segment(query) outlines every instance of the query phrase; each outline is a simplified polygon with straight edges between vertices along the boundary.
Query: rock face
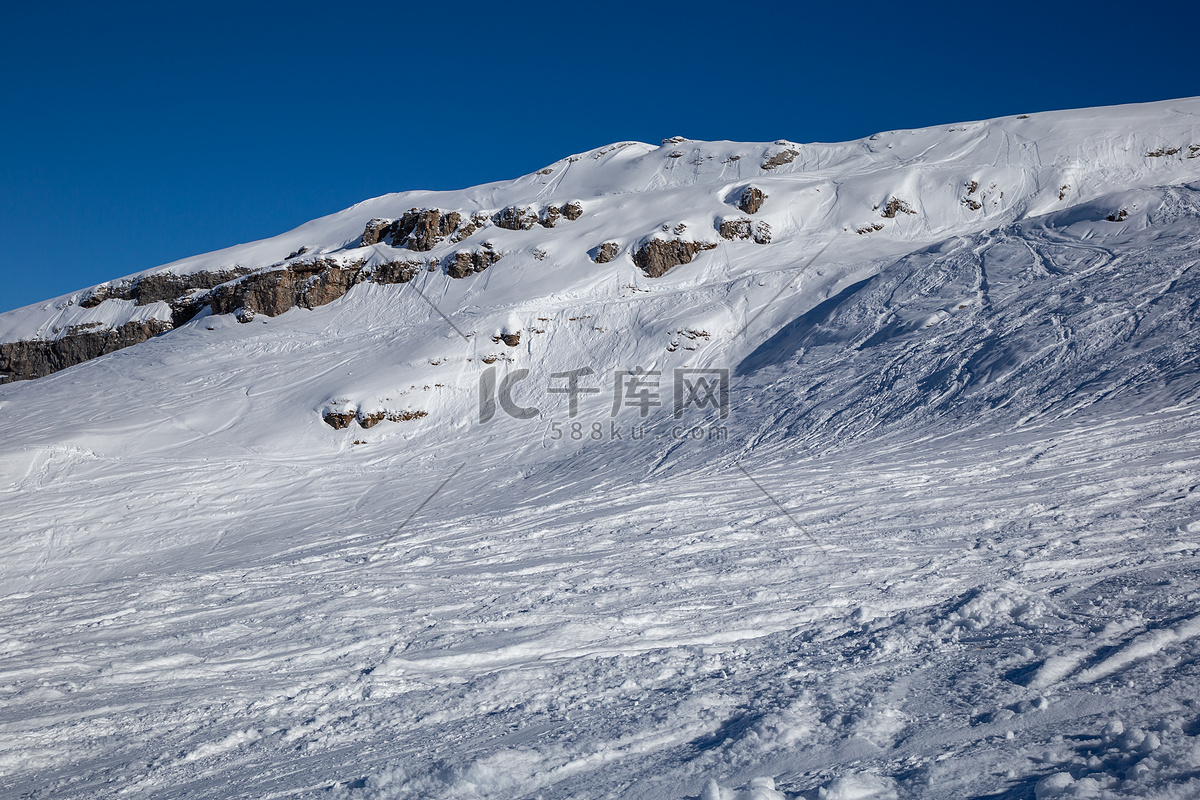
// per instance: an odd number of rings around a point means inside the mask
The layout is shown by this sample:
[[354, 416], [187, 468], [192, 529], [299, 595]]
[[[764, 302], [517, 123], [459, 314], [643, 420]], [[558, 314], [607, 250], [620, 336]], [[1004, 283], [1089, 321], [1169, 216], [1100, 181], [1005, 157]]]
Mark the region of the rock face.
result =
[[887, 203], [882, 213], [882, 217], [891, 219], [895, 218], [898, 213], [903, 213], [915, 216], [916, 212], [904, 201], [892, 196]]
[[760, 221], [756, 223], [748, 218], [739, 218], [719, 221], [718, 231], [721, 236], [728, 240], [746, 240], [752, 237], [757, 244], [768, 244], [771, 240], [771, 234], [770, 227], [766, 222]]
[[214, 314], [235, 313], [243, 309], [252, 313], [275, 316], [297, 306], [309, 309], [326, 304], [341, 297], [353, 286], [364, 281], [386, 284], [405, 283], [412, 280], [424, 265], [414, 261], [397, 261], [365, 268], [362, 261], [343, 264], [333, 259], [317, 259], [312, 261], [289, 264], [281, 268], [262, 271], [222, 285], [194, 301], [201, 305], [210, 305]]
[[115, 329], [90, 330], [83, 326], [70, 329], [64, 337], [51, 341], [19, 341], [0, 344], [0, 383], [18, 380], [35, 379], [117, 350], [143, 342], [172, 328], [171, 323], [158, 320], [130, 322]]
[[510, 230], [529, 230], [536, 224], [553, 229], [559, 220], [564, 218], [570, 221], [578, 220], [583, 214], [582, 204], [572, 201], [561, 206], [549, 204], [538, 211], [529, 206], [509, 206], [496, 213], [491, 220], [499, 227]]
[[447, 260], [447, 274], [452, 278], [460, 279], [483, 271], [500, 259], [501, 255], [485, 245], [483, 249], [474, 251], [459, 251]]
[[367, 413], [361, 410], [356, 411], [334, 410], [327, 411], [321, 416], [324, 422], [337, 430], [346, 429], [356, 420], [361, 428], [370, 429], [385, 420], [396, 422], [402, 422], [415, 420], [428, 416], [426, 411], [379, 411], [371, 413]]
[[367, 224], [361, 239], [361, 246], [368, 246], [383, 242], [386, 237], [390, 234], [392, 225], [394, 220], [378, 218], [372, 218]]
[[784, 165], [790, 163], [799, 155], [799, 151], [791, 148], [785, 148], [765, 159], [761, 165], [762, 170], [771, 170]]
[[485, 214], [477, 212], [471, 216], [469, 221], [463, 225], [450, 237], [450, 241], [456, 243], [467, 238], [477, 231], [490, 223], [489, 217]]
[[[309, 309], [337, 300], [356, 283], [369, 281], [385, 285], [410, 282], [426, 264], [414, 261], [399, 261], [365, 267], [362, 261], [344, 264], [331, 259], [315, 259], [252, 273], [236, 270], [180, 275], [147, 276], [129, 285], [99, 287], [90, 294], [91, 307], [100, 303], [97, 297], [139, 300], [140, 304], [161, 300], [163, 295], [183, 287], [182, 294], [171, 300], [172, 322], [156, 320], [127, 323], [117, 328], [93, 330], [79, 325], [56, 340], [28, 340], [0, 344], [0, 383], [38, 378], [97, 357], [141, 342], [184, 324], [206, 306], [211, 306], [214, 314], [235, 313], [239, 322], [250, 322], [258, 313], [273, 317], [297, 305]], [[210, 289], [205, 285], [226, 278]]]
[[633, 261], [649, 277], [660, 277], [675, 266], [689, 263], [698, 252], [716, 248], [716, 244], [681, 240], [651, 239], [633, 253]]
[[507, 347], [515, 347], [519, 345], [521, 336], [521, 332], [519, 331], [509, 333], [503, 333], [492, 338], [494, 343], [499, 343], [503, 342]]
[[[204, 271], [187, 274], [162, 273], [143, 276], [131, 282], [110, 283], [95, 287], [78, 302], [82, 308], [93, 308], [108, 299], [133, 300], [138, 306], [163, 301], [170, 302], [175, 312], [175, 304], [185, 296], [198, 290], [207, 290], [253, 272], [251, 268], [234, 267], [226, 270]], [[172, 323], [177, 327], [189, 320], [195, 312], [187, 313], [188, 304], [181, 303]]]
[[361, 241], [362, 246], [385, 243], [419, 252], [427, 252], [458, 229], [463, 216], [457, 211], [445, 211], [436, 208], [428, 209], [413, 208], [397, 220], [374, 218], [367, 223]]
[[[457, 229], [461, 221], [461, 215], [457, 212], [442, 212], [438, 209], [421, 210], [413, 209], [401, 219], [401, 238], [407, 238], [407, 248], [419, 252], [427, 252]], [[412, 230], [407, 229], [411, 218]]]
[[493, 217], [493, 221], [498, 227], [510, 230], [530, 230], [539, 220], [539, 215], [530, 207], [509, 206], [496, 213]]
[[745, 213], [750, 214], [755, 214], [762, 206], [768, 196], [761, 190], [753, 186], [748, 186], [738, 195], [737, 207]]
[[617, 256], [619, 252], [619, 246], [617, 242], [608, 241], [603, 243], [593, 250], [593, 261], [596, 263], [607, 263]]

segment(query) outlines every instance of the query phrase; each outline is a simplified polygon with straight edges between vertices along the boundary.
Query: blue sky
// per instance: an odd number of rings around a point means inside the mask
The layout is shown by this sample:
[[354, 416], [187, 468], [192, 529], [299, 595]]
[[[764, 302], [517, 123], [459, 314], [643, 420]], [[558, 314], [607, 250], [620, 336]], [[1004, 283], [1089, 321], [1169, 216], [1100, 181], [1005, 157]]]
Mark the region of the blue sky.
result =
[[1194, 65], [1195, 13], [1184, 6], [1123, 4], [681, 3], [666, 5], [545, 0], [521, 3], [60, 3], [0, 11], [0, 310], [13, 308], [201, 252], [266, 237], [372, 196], [417, 188], [456, 188], [525, 174], [568, 154], [624, 139], [654, 142], [676, 134], [698, 139], [838, 141], [890, 130], [1053, 109], [1156, 100], [1200, 94], [1200, 73]]

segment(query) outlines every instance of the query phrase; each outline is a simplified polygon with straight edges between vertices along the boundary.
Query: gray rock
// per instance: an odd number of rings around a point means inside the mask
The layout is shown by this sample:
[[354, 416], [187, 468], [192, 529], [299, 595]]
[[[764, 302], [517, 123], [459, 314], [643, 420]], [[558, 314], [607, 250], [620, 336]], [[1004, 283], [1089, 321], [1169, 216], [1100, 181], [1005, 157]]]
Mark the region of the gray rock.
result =
[[768, 196], [761, 190], [753, 186], [748, 186], [743, 189], [738, 198], [737, 207], [745, 213], [750, 214], [755, 214], [762, 206]]
[[0, 383], [43, 377], [79, 363], [140, 343], [171, 329], [171, 323], [158, 320], [141, 322], [129, 322], [115, 329], [93, 329], [84, 325], [69, 329], [65, 335], [53, 341], [35, 340], [19, 341], [0, 344]]
[[619, 254], [619, 246], [617, 242], [610, 241], [603, 243], [592, 250], [592, 260], [596, 263], [605, 263], [609, 262]]
[[509, 206], [496, 213], [493, 217], [493, 222], [499, 227], [510, 230], [528, 230], [538, 223], [538, 214], [530, 207]]
[[715, 248], [717, 244], [679, 240], [651, 239], [633, 253], [633, 261], [649, 277], [660, 277], [675, 266], [689, 263], [698, 252]]

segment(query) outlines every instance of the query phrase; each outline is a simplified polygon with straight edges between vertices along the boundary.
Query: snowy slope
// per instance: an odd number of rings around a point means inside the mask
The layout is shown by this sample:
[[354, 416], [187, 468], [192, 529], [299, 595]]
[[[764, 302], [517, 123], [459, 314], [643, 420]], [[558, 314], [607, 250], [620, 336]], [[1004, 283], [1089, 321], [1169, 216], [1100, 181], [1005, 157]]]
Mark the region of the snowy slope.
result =
[[[401, 285], [358, 284], [334, 303], [249, 321], [207, 313], [162, 336], [47, 377], [0, 387], [0, 507], [4, 517], [0, 651], [0, 795], [16, 797], [501, 797], [784, 798], [1197, 796], [1200, 771], [1200, 450], [1197, 429], [1200, 195], [1200, 99], [893, 132], [837, 146], [676, 141], [603, 147], [506, 184], [377, 198], [278, 237], [160, 267], [169, 272], [272, 267], [294, 251], [384, 263], [407, 252], [386, 244], [358, 247], [366, 222], [426, 206], [471, 213], [579, 201], [584, 215], [544, 230], [486, 229], [421, 255], [446, 260], [456, 249], [488, 242], [504, 256], [484, 272], [457, 280], [436, 269]], [[112, 325], [152, 309], [113, 299], [82, 310], [83, 292], [0, 316], [4, 341], [51, 336], [83, 320]], [[696, 408], [673, 418], [671, 374], [676, 368], [729, 369], [729, 418]], [[718, 245], [655, 279], [635, 267], [629, 253], [650, 237], [684, 238]], [[720, 220], [745, 217], [730, 200], [749, 183], [765, 191], [770, 244], [721, 239]], [[661, 407], [613, 409], [614, 370], [661, 370]], [[513, 394], [534, 416], [479, 419], [481, 379], [529, 370]], [[323, 417], [333, 411], [400, 413], [413, 418], [334, 430]], [[573, 418], [558, 373], [586, 368], [589, 388]], [[620, 244], [618, 259], [597, 265], [588, 254], [605, 240]]]

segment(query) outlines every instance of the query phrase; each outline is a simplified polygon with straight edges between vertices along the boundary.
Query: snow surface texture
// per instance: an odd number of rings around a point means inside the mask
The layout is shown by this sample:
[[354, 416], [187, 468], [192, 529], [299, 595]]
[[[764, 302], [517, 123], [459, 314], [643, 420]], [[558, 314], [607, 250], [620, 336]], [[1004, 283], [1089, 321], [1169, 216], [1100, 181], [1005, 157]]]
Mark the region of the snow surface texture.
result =
[[[485, 231], [504, 259], [461, 281], [431, 271], [402, 286], [359, 285], [333, 304], [240, 325], [232, 316], [202, 316], [172, 333], [36, 381], [0, 386], [0, 512], [4, 517], [0, 628], [0, 794], [7, 797], [658, 798], [1188, 798], [1200, 796], [1200, 271], [1200, 100], [1189, 100], [896, 132], [842, 145], [673, 142], [605, 147], [505, 185], [381, 197], [276, 238], [167, 266], [174, 271], [272, 264], [301, 246], [354, 258], [365, 221], [424, 205], [466, 211], [581, 200], [584, 216], [551, 229]], [[654, 280], [632, 265], [629, 247], [683, 223], [686, 237], [719, 245]], [[672, 369], [728, 368], [730, 417], [694, 407], [672, 418]], [[764, 190], [770, 244], [720, 239], [718, 220], [743, 216], [729, 199], [749, 183]], [[529, 372], [512, 393], [534, 416], [479, 421], [481, 376]], [[613, 409], [614, 370], [662, 370], [661, 407]], [[72, 324], [70, 297], [0, 316], [8, 337]], [[334, 430], [321, 416], [333, 411], [409, 413], [414, 419]], [[573, 419], [556, 372], [592, 368]], [[605, 240], [622, 244], [617, 260], [595, 265], [586, 253]], [[893, 197], [915, 212], [884, 216]], [[520, 329], [517, 347], [495, 340]]]

